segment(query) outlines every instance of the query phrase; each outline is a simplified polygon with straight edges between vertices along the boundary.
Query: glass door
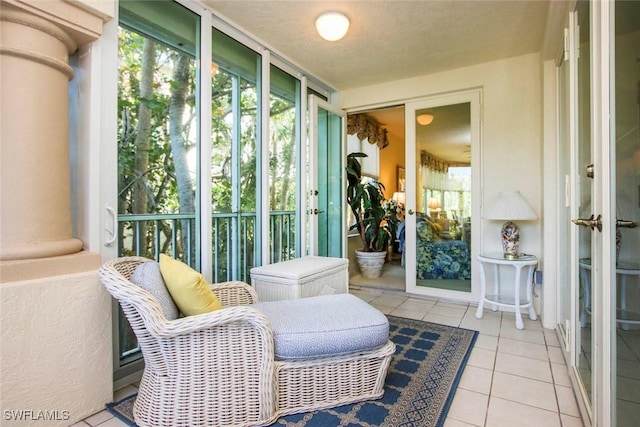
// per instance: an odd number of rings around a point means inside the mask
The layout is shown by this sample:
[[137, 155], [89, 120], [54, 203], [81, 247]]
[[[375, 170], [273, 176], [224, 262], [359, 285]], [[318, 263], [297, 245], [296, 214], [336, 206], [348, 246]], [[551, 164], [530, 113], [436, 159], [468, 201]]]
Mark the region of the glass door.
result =
[[307, 211], [309, 215], [308, 234], [308, 254], [312, 255], [336, 257], [344, 257], [346, 253], [346, 213], [345, 188], [346, 184], [344, 164], [346, 149], [346, 114], [341, 110], [314, 95], [309, 95], [309, 102], [309, 167], [307, 195]]
[[[575, 93], [577, 93], [577, 107], [575, 119], [575, 137], [572, 170], [575, 192], [575, 199], [573, 215], [588, 221], [597, 209], [593, 195], [595, 186], [593, 171], [595, 159], [600, 153], [592, 146], [591, 129], [591, 91], [590, 86], [591, 76], [590, 10], [588, 2], [580, 2], [573, 17], [575, 48], [572, 52], [575, 69]], [[592, 264], [596, 241], [593, 237], [599, 237], [597, 228], [586, 227], [574, 228], [576, 242], [573, 248], [573, 259], [577, 261], [578, 269], [576, 273], [578, 302], [575, 343], [576, 365], [582, 396], [587, 408], [592, 408], [594, 380], [594, 359], [596, 355], [594, 351], [595, 341], [591, 318], [592, 307], [591, 302], [594, 286], [592, 278]]]
[[612, 186], [615, 203], [612, 207], [612, 216], [615, 211], [615, 249], [612, 254], [615, 264], [612, 274], [611, 298], [612, 302], [611, 321], [612, 331], [611, 376], [612, 388], [615, 394], [612, 398], [614, 425], [621, 427], [637, 426], [640, 415], [640, 227], [640, 111], [640, 1], [616, 1], [612, 46], [615, 54], [611, 101], [615, 114], [611, 127], [612, 161], [615, 181]]
[[575, 39], [576, 87], [577, 103], [573, 149], [573, 198], [576, 204], [573, 212], [580, 217], [573, 222], [583, 227], [574, 227], [575, 240], [571, 250], [574, 262], [575, 304], [575, 326], [573, 368], [583, 415], [593, 426], [636, 426], [640, 410], [640, 311], [640, 233], [637, 227], [640, 216], [640, 65], [640, 2], [617, 1], [613, 2], [579, 2], [573, 19], [579, 29]]
[[478, 166], [480, 137], [480, 91], [472, 91], [465, 93], [436, 97], [406, 104], [405, 112], [406, 134], [405, 162], [406, 168], [406, 204], [404, 256], [407, 292], [469, 301], [477, 298], [478, 291], [474, 287], [472, 279], [476, 268], [474, 242], [481, 238], [474, 224], [479, 224], [479, 206], [474, 197], [480, 190], [480, 171]]

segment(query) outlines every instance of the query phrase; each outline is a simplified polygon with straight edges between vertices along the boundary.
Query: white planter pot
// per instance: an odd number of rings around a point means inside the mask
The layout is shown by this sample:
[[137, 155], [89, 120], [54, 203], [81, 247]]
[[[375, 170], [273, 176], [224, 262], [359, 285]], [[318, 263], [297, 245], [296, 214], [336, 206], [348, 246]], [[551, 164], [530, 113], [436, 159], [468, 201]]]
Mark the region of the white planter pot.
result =
[[387, 254], [387, 251], [375, 252], [364, 252], [356, 250], [356, 255], [362, 276], [366, 278], [377, 278], [381, 276], [383, 266], [385, 262]]

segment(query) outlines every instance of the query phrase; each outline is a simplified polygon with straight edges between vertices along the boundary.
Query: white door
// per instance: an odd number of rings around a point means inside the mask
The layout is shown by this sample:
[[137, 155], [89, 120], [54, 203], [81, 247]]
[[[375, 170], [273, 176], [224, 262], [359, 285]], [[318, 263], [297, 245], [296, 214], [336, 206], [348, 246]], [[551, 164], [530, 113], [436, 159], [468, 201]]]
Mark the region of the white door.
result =
[[576, 103], [572, 149], [572, 211], [575, 215], [571, 241], [572, 282], [574, 301], [571, 368], [584, 418], [593, 426], [635, 426], [640, 415], [640, 337], [640, 282], [640, 236], [636, 227], [640, 214], [640, 163], [639, 101], [640, 97], [640, 67], [637, 61], [640, 53], [640, 2], [580, 2], [572, 20], [575, 25], [574, 38], [575, 83]]
[[310, 255], [337, 257], [344, 257], [346, 253], [346, 201], [345, 190], [346, 186], [345, 169], [346, 147], [346, 114], [338, 108], [314, 95], [309, 95], [309, 113], [308, 176], [305, 201], [307, 205], [302, 208], [308, 215], [308, 231], [303, 234], [308, 235], [307, 252]]
[[[480, 160], [480, 90], [433, 97], [408, 103], [405, 107], [406, 144], [405, 152], [406, 203], [404, 256], [407, 292], [425, 295], [477, 302], [479, 291], [476, 280], [471, 280], [476, 274], [477, 247], [482, 238], [480, 228]], [[437, 138], [437, 133], [452, 133], [459, 134], [458, 142], [468, 148], [468, 157], [463, 161], [444, 160], [429, 147], [430, 141]], [[418, 116], [431, 115], [433, 120], [428, 124], [418, 123]], [[456, 171], [467, 176], [456, 177]], [[438, 264], [437, 259], [443, 259], [447, 260]]]

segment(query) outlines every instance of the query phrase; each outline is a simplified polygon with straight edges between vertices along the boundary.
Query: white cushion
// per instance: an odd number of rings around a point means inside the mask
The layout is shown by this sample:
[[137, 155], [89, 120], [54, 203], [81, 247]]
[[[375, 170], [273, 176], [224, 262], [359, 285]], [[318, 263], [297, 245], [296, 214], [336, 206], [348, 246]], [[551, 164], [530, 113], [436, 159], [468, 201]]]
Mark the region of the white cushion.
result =
[[337, 294], [290, 300], [259, 302], [253, 305], [270, 320], [274, 334], [275, 353], [276, 359], [305, 359], [319, 357], [335, 356], [374, 349], [382, 346], [388, 341], [389, 327], [388, 320], [384, 314], [359, 298], [350, 294]]
[[146, 290], [156, 298], [160, 304], [164, 314], [168, 320], [173, 320], [178, 318], [179, 312], [177, 307], [167, 289], [160, 270], [159, 264], [154, 261], [148, 261], [140, 264], [135, 270], [130, 278], [131, 282]]

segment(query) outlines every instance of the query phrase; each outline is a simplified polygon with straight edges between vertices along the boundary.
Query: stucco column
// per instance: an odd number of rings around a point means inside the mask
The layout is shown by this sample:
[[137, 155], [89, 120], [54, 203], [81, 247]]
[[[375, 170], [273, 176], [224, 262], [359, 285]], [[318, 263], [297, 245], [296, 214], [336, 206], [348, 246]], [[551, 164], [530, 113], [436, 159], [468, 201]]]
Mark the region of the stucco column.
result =
[[68, 61], [69, 55], [100, 37], [104, 22], [113, 16], [114, 2], [102, 0], [46, 0], [0, 0], [0, 148], [0, 267], [5, 261], [41, 259], [74, 254], [81, 251], [83, 243], [73, 236], [70, 189], [69, 128], [69, 80], [74, 76]]
[[[0, 319], [2, 342], [0, 349], [0, 411], [3, 425], [27, 426], [44, 424], [59, 427], [65, 427], [104, 409], [104, 404], [113, 400], [112, 371], [112, 299], [99, 281], [97, 273], [101, 260], [100, 253], [82, 250], [83, 242], [73, 237], [70, 175], [80, 168], [69, 159], [69, 80], [74, 76], [67, 58], [83, 45], [91, 52], [91, 44], [100, 37], [105, 22], [114, 16], [115, 4], [112, 0], [0, 0]], [[11, 415], [26, 411], [56, 411], [54, 419], [44, 420]], [[79, 143], [90, 145], [92, 141], [84, 140]], [[92, 72], [87, 66], [82, 72]]]
[[82, 241], [72, 237], [70, 185], [68, 84], [74, 73], [68, 63], [68, 56], [78, 48], [76, 42], [60, 28], [45, 19], [3, 6], [0, 12], [1, 22], [0, 50], [2, 107], [1, 133], [0, 252], [0, 260], [31, 259], [71, 254], [82, 250]]

